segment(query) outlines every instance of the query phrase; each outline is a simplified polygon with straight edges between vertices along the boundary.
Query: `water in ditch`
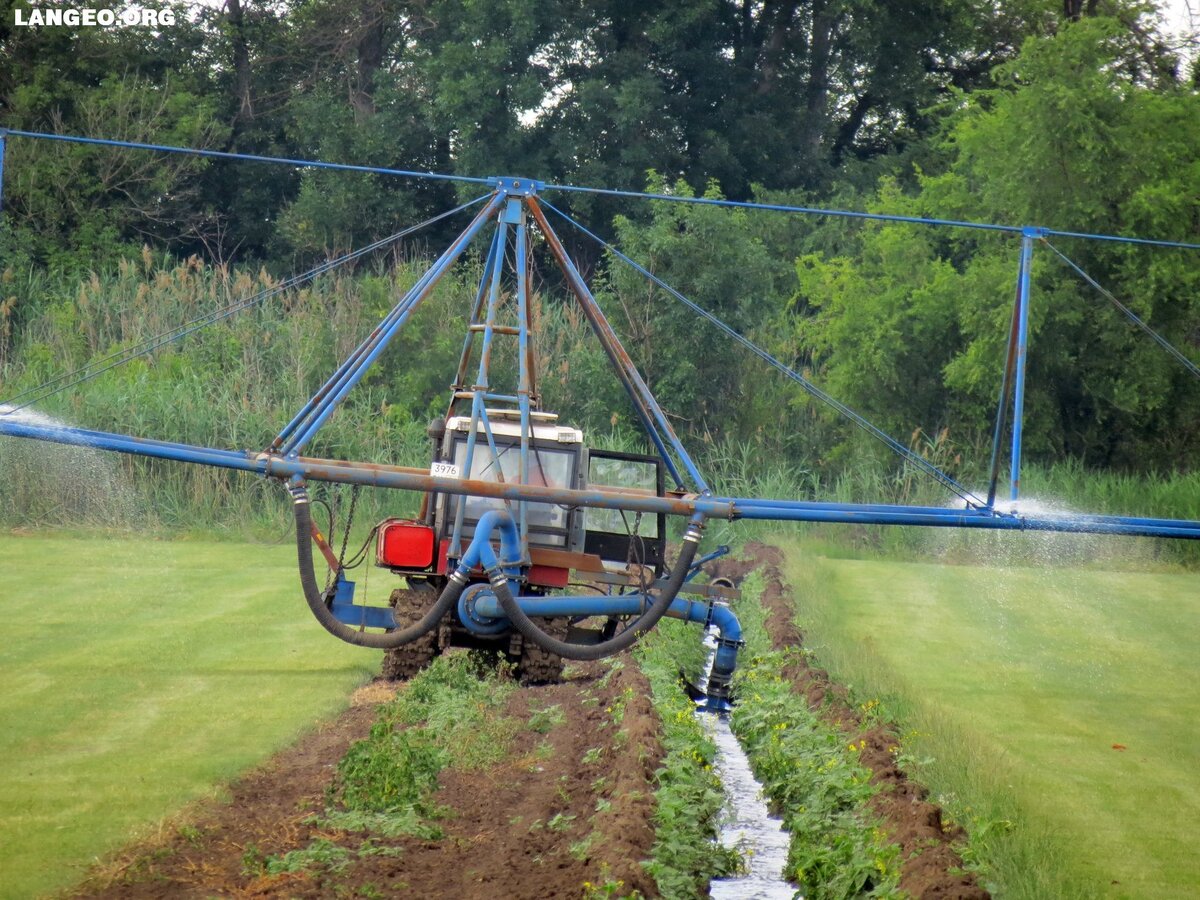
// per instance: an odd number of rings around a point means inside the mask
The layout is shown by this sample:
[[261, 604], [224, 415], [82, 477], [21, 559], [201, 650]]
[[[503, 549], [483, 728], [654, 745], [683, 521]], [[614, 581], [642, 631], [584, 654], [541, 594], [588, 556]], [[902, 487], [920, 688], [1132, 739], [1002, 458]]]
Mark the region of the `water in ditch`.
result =
[[[790, 838], [779, 819], [770, 815], [762, 794], [762, 786], [754, 777], [748, 758], [730, 727], [727, 716], [698, 711], [697, 715], [706, 733], [715, 743], [717, 751], [714, 767], [722, 783], [727, 799], [719, 836], [722, 846], [736, 848], [744, 860], [747, 871], [739, 876], [711, 881], [709, 890], [714, 900], [792, 900], [803, 896], [783, 878]], [[710, 629], [705, 642], [711, 647], [704, 679], [705, 684], [715, 653], [715, 632]]]

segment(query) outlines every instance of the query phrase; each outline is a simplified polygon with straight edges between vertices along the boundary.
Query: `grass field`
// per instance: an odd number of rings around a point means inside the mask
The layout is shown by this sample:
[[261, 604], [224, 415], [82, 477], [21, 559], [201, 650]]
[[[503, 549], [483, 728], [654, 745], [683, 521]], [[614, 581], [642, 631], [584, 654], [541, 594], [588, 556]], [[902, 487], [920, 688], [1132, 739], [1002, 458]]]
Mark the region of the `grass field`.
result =
[[31, 536], [0, 534], [0, 601], [6, 621], [0, 655], [0, 760], [0, 897], [31, 897], [76, 882], [89, 862], [113, 850], [189, 802], [213, 793], [220, 785], [345, 705], [348, 693], [378, 667], [379, 653], [349, 647], [330, 637], [313, 622], [300, 596], [292, 545], [260, 546], [194, 541], [157, 542], [124, 537]]
[[1200, 767], [1196, 766], [1200, 713], [1200, 576], [1193, 573], [1104, 571], [1094, 567], [978, 566], [828, 558], [793, 544], [787, 574], [797, 593], [799, 619], [818, 658], [866, 699], [878, 695], [918, 733], [909, 742], [913, 753], [937, 757], [924, 770], [930, 785], [984, 832], [982, 843], [1000, 859], [997, 875], [1014, 896], [1194, 897], [1200, 881]]

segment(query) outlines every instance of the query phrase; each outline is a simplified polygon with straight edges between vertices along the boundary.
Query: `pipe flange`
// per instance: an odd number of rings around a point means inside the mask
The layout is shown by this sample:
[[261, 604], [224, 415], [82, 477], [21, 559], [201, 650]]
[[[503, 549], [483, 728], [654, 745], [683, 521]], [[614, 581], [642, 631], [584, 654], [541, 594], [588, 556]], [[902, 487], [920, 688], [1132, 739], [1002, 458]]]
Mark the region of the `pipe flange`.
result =
[[458, 600], [458, 615], [460, 620], [467, 629], [473, 633], [481, 635], [498, 635], [510, 629], [511, 623], [505, 618], [495, 618], [479, 614], [476, 609], [477, 602], [481, 599], [495, 600], [495, 595], [488, 583], [476, 583], [466, 588]]

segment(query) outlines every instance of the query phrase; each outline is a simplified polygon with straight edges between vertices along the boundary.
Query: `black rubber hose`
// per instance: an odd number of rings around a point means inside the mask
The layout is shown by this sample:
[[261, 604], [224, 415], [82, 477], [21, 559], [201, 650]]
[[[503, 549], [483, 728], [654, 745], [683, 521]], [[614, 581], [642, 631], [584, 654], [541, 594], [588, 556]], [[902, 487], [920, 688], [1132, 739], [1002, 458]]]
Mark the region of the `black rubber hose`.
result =
[[349, 644], [378, 649], [394, 649], [409, 643], [426, 634], [437, 626], [445, 614], [456, 605], [466, 583], [452, 577], [440, 597], [421, 620], [403, 629], [381, 633], [364, 631], [347, 625], [336, 618], [326, 602], [315, 576], [312, 557], [310, 504], [306, 492], [301, 488], [292, 490], [296, 528], [298, 567], [306, 601], [315, 618], [329, 633]]
[[489, 573], [492, 588], [504, 612], [521, 635], [542, 649], [567, 659], [582, 661], [598, 660], [619, 653], [631, 646], [663, 617], [684, 583], [701, 538], [700, 526], [692, 522], [685, 533], [679, 558], [668, 581], [650, 607], [632, 624], [613, 638], [596, 644], [575, 644], [556, 639], [539, 628], [524, 612], [508, 588], [507, 579], [499, 568]]

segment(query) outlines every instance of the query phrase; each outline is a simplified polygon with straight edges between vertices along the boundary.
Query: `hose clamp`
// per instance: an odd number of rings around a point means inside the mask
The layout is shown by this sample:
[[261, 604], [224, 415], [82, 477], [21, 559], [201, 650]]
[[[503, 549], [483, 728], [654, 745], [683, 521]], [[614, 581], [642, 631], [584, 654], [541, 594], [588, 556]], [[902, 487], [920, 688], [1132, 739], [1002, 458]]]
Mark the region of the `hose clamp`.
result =
[[469, 580], [467, 574], [460, 569], [456, 569], [449, 577], [450, 580], [461, 586], [465, 587], [468, 583]]

